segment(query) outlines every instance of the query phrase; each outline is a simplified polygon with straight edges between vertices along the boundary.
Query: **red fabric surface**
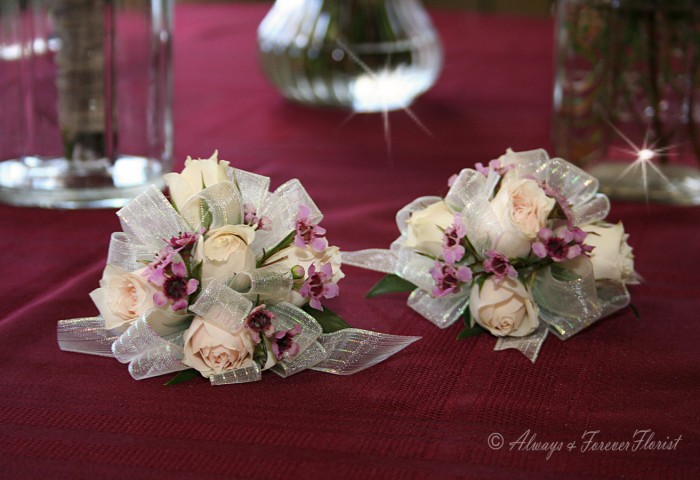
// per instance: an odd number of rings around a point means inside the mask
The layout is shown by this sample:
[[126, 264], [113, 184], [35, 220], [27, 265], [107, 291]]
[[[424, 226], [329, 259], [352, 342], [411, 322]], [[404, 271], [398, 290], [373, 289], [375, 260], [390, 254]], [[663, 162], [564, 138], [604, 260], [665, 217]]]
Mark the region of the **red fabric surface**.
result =
[[[347, 267], [341, 296], [329, 305], [356, 326], [394, 334], [419, 335], [424, 338], [378, 366], [347, 378], [307, 371], [285, 380], [269, 373], [258, 383], [212, 388], [204, 379], [166, 388], [163, 377], [136, 382], [116, 360], [59, 351], [56, 341], [57, 320], [97, 314], [87, 295], [97, 284], [105, 263], [109, 234], [119, 228], [114, 211], [56, 211], [0, 206], [0, 292], [0, 478], [538, 478], [699, 478], [700, 289], [698, 285], [700, 209], [614, 203], [610, 219], [625, 221], [645, 284], [631, 289], [642, 319], [625, 312], [603, 321], [564, 343], [550, 336], [534, 366], [517, 351], [493, 352], [495, 338], [486, 335], [457, 343], [458, 326], [439, 331], [405, 306], [405, 294], [364, 301], [363, 295], [381, 275]], [[446, 193], [446, 179], [463, 167], [494, 158], [508, 147], [520, 150], [549, 146], [552, 72], [552, 23], [548, 20], [484, 17], [452, 12], [433, 12], [446, 48], [445, 69], [438, 84], [415, 104], [414, 111], [434, 134], [427, 137], [403, 112], [391, 113], [393, 154], [387, 158], [380, 116], [360, 114], [341, 126], [346, 113], [309, 109], [285, 102], [263, 79], [256, 64], [255, 29], [265, 12], [265, 6], [179, 6], [176, 13], [175, 60], [176, 153], [180, 163], [185, 155], [208, 156], [215, 147], [236, 166], [272, 177], [273, 187], [294, 176], [301, 180], [324, 213], [330, 240], [345, 250], [388, 246], [397, 235], [393, 213], [416, 196]], [[581, 435], [598, 429], [598, 441], [630, 441], [637, 429], [652, 429], [657, 441], [682, 436], [675, 451], [581, 452]], [[528, 430], [540, 441], [564, 441], [564, 450], [550, 455], [509, 446]], [[497, 431], [506, 441], [500, 450], [490, 449], [486, 440]], [[571, 452], [565, 444], [578, 442]]]

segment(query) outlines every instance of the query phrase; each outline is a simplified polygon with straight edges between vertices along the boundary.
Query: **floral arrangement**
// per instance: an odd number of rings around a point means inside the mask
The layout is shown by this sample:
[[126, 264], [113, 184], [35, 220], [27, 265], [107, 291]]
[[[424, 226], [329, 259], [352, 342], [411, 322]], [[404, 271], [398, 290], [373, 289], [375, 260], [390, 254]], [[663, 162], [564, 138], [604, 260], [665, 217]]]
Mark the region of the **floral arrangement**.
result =
[[398, 212], [397, 222], [401, 235], [388, 250], [375, 249], [343, 253], [343, 263], [389, 273], [369, 292], [368, 297], [389, 292], [411, 291], [407, 305], [439, 327], [446, 328], [462, 317], [465, 325], [458, 339], [488, 332], [498, 337], [496, 349], [517, 348], [534, 362], [549, 330], [561, 339], [567, 339], [598, 320], [629, 305], [630, 298], [626, 285], [639, 281], [634, 269], [632, 250], [622, 224], [604, 223], [610, 208], [609, 198], [597, 192], [598, 184], [595, 178], [562, 159], [550, 159], [544, 150], [516, 153], [508, 149], [506, 154], [486, 165], [477, 164], [475, 169], [465, 169], [450, 179], [447, 197], [420, 197]]
[[321, 304], [339, 295], [338, 283], [343, 277], [339, 248], [328, 244], [326, 230], [319, 225], [323, 216], [298, 180], [292, 180], [269, 193], [269, 178], [230, 167], [228, 162], [218, 160], [216, 151], [210, 159], [187, 159], [183, 173], [167, 173], [164, 178], [170, 193], [170, 201], [153, 186], [117, 212], [124, 232], [113, 233], [106, 266], [99, 287], [90, 294], [100, 316], [59, 321], [58, 342], [62, 350], [114, 357], [129, 366], [129, 371], [136, 380], [170, 373], [179, 372], [169, 383], [183, 382], [201, 374], [215, 385], [259, 381], [262, 372], [269, 369], [285, 377], [306, 369], [349, 375], [384, 360], [417, 339], [354, 329]]

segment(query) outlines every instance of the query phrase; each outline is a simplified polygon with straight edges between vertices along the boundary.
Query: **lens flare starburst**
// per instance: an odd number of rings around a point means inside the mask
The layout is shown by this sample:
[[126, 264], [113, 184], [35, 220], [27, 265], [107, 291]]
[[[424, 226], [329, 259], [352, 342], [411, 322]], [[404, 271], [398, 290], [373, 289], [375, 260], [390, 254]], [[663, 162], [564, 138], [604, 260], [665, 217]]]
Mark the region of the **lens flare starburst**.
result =
[[410, 77], [401, 65], [396, 68], [389, 68], [390, 55], [385, 65], [381, 70], [374, 71], [363, 61], [346, 45], [342, 42], [338, 42], [338, 49], [334, 50], [332, 56], [334, 60], [339, 61], [346, 55], [366, 73], [357, 78], [353, 87], [353, 112], [342, 122], [341, 127], [358, 113], [380, 112], [382, 116], [382, 121], [387, 152], [391, 157], [391, 133], [389, 111], [401, 109], [412, 119], [415, 124], [429, 136], [433, 136], [432, 132], [425, 126], [407, 104], [420, 92], [420, 81], [405, 80]]
[[656, 148], [656, 142], [649, 142], [649, 131], [647, 130], [644, 140], [641, 146], [637, 145], [617, 127], [610, 122], [608, 122], [613, 129], [631, 149], [614, 147], [615, 149], [634, 157], [633, 161], [621, 172], [616, 181], [622, 180], [626, 175], [641, 173], [641, 181], [644, 192], [645, 200], [649, 202], [649, 170], [657, 175], [670, 191], [675, 192], [676, 188], [673, 184], [659, 168], [654, 162], [662, 157], [671, 155], [671, 152], [677, 145], [672, 145], [662, 148]]

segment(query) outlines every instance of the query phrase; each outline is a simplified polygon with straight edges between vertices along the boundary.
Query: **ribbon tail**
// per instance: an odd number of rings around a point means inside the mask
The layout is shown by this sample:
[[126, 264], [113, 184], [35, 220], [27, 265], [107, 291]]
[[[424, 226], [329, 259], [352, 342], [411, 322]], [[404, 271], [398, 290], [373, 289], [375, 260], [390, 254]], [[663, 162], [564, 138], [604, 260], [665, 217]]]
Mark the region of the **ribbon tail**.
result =
[[517, 349], [533, 363], [535, 363], [541, 348], [548, 334], [548, 327], [542, 322], [540, 322], [538, 329], [531, 334], [525, 337], [500, 337], [495, 345], [494, 350], [497, 351], [508, 349]]
[[64, 351], [88, 354], [109, 357], [113, 357], [112, 348], [112, 343], [118, 338], [118, 334], [110, 330], [104, 329], [104, 320], [100, 316], [70, 319], [59, 321], [57, 325], [57, 336], [59, 348]]
[[394, 274], [397, 268], [398, 258], [395, 251], [384, 249], [368, 249], [359, 251], [345, 252], [341, 252], [342, 265], [348, 265], [389, 274]]
[[385, 360], [420, 338], [412, 336], [398, 336], [351, 328], [332, 333], [321, 335], [318, 340], [327, 353], [327, 357], [310, 369], [338, 375], [350, 375], [375, 365]]
[[291, 376], [304, 370], [309, 369], [317, 365], [328, 357], [328, 352], [322, 347], [320, 343], [315, 341], [292, 361], [286, 361], [284, 360], [279, 362], [271, 368], [273, 372], [284, 378]]

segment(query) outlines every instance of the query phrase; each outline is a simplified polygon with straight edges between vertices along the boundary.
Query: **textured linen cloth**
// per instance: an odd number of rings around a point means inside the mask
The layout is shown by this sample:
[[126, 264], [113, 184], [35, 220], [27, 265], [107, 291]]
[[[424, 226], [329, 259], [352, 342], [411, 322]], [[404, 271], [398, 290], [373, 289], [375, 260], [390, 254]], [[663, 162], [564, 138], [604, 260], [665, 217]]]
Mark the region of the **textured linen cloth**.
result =
[[[347, 266], [339, 297], [327, 304], [356, 327], [403, 335], [420, 335], [424, 338], [378, 366], [346, 378], [308, 371], [284, 380], [268, 372], [259, 383], [212, 388], [203, 378], [173, 387], [162, 386], [167, 376], [136, 382], [116, 360], [59, 351], [56, 341], [57, 320], [97, 314], [87, 294], [97, 286], [105, 263], [110, 233], [119, 229], [114, 211], [57, 211], [0, 206], [0, 292], [0, 478], [92, 478], [369, 478], [392, 479], [421, 478], [576, 478], [695, 479], [700, 475], [700, 362], [699, 209], [613, 203], [611, 221], [624, 221], [644, 283], [632, 288], [633, 301], [643, 316], [639, 321], [627, 310], [562, 343], [550, 335], [534, 365], [517, 351], [493, 352], [496, 339], [487, 335], [455, 342], [460, 326], [439, 330], [406, 307], [406, 294], [364, 300], [364, 295], [381, 275]], [[272, 177], [273, 188], [292, 177], [299, 178], [324, 213], [330, 241], [346, 250], [388, 246], [397, 235], [394, 212], [417, 196], [445, 194], [449, 175], [498, 156], [509, 146], [518, 151], [550, 146], [553, 24], [549, 19], [492, 17], [445, 11], [432, 12], [446, 49], [445, 69], [435, 88], [417, 101], [412, 109], [434, 135], [429, 137], [403, 112], [391, 113], [392, 153], [388, 157], [379, 115], [357, 115], [344, 124], [347, 113], [323, 109], [309, 109], [286, 102], [262, 77], [256, 60], [255, 29], [269, 5], [178, 5], [174, 49], [177, 169], [187, 154], [207, 158], [215, 148], [237, 167]], [[655, 441], [682, 437], [674, 451], [581, 451], [583, 435], [594, 430], [597, 442], [632, 441], [635, 430], [652, 429]], [[525, 434], [539, 442], [563, 442], [563, 449], [549, 455], [515, 442]]]

